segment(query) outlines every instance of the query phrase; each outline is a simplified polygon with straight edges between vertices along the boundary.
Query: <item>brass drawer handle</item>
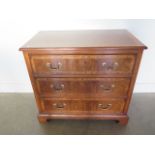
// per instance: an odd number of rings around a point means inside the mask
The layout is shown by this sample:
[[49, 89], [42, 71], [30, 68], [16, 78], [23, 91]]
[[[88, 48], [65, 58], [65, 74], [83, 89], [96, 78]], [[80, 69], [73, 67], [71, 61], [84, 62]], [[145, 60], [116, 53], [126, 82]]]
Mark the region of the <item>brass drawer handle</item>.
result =
[[119, 63], [117, 62], [111, 63], [103, 62], [102, 65], [106, 70], [115, 70], [119, 65]]
[[66, 105], [66, 103], [53, 103], [53, 106], [58, 109], [64, 109]]
[[51, 84], [50, 87], [57, 91], [60, 91], [64, 89], [64, 84], [53, 84], [55, 85]]
[[111, 91], [112, 91], [112, 90], [115, 86], [115, 84], [107, 85], [101, 84], [100, 87], [104, 89], [102, 90], [107, 92]]
[[99, 108], [103, 110], [106, 110], [110, 108], [112, 105], [113, 104], [105, 104], [99, 103], [98, 105], [98, 109]]
[[57, 64], [54, 64], [47, 62], [46, 65], [49, 69], [55, 70], [59, 70], [61, 68], [62, 64], [63, 63], [58, 62]]

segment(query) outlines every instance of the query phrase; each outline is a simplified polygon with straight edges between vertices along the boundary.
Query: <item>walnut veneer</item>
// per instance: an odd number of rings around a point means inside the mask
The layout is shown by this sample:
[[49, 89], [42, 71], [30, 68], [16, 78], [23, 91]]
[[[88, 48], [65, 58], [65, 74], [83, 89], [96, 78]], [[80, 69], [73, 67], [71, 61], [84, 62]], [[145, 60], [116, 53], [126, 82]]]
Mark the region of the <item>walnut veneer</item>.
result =
[[80, 31], [46, 31], [40, 32], [21, 48], [19, 49], [23, 52], [32, 84], [39, 112], [38, 118], [41, 123], [51, 119], [87, 119], [116, 120], [125, 125], [128, 121], [127, 113], [131, 98], [143, 50], [148, 48], [126, 30], [82, 30]]

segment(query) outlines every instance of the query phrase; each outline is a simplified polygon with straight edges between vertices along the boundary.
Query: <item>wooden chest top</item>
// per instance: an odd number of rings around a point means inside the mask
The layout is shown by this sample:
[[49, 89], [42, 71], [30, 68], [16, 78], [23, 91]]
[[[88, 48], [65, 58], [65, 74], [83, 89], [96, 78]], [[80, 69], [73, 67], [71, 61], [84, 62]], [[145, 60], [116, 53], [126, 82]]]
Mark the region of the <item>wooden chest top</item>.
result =
[[29, 41], [23, 46], [19, 49], [23, 51], [29, 49], [41, 49], [66, 48], [81, 48], [85, 47], [90, 48], [96, 47], [109, 48], [120, 48], [127, 49], [140, 48], [144, 49], [148, 48], [129, 32], [126, 30], [119, 29], [121, 30], [80, 30], [72, 31], [74, 30], [68, 31], [42, 31], [37, 34]]

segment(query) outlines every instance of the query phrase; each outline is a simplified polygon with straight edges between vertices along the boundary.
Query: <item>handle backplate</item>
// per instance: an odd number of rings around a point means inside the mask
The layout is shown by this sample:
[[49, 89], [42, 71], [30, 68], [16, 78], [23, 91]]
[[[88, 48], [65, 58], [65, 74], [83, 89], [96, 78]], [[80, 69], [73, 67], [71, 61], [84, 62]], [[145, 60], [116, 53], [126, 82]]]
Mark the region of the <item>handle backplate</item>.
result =
[[60, 91], [64, 89], [64, 84], [51, 84], [50, 87], [57, 91]]
[[62, 64], [63, 63], [57, 62], [59, 63], [51, 63], [47, 62], [46, 65], [49, 69], [54, 70], [59, 70], [61, 68]]
[[109, 109], [112, 105], [113, 104], [105, 104], [99, 103], [98, 106], [99, 109], [105, 110]]
[[119, 65], [119, 63], [117, 62], [110, 63], [106, 62], [103, 62], [102, 65], [103, 66], [105, 70], [115, 70]]
[[53, 103], [53, 106], [58, 109], [64, 109], [66, 105], [66, 103]]
[[100, 86], [103, 90], [103, 91], [107, 92], [112, 91], [112, 90], [115, 86], [115, 84], [101, 84]]

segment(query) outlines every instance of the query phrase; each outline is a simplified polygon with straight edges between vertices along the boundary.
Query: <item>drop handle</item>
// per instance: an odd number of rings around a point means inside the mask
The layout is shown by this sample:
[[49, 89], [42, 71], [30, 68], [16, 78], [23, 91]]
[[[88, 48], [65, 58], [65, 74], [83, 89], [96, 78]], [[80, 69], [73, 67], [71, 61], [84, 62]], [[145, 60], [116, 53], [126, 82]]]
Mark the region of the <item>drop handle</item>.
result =
[[109, 92], [110, 90], [111, 92], [114, 87], [115, 89], [115, 84], [108, 85], [106, 84], [107, 85], [101, 84], [100, 86], [103, 90], [104, 91]]
[[64, 109], [66, 105], [66, 103], [54, 103], [53, 106], [54, 107], [58, 109]]
[[103, 110], [106, 110], [110, 108], [112, 105], [113, 104], [105, 104], [99, 103], [98, 105], [98, 109], [99, 108]]
[[119, 65], [119, 63], [118, 62], [110, 63], [107, 62], [103, 62], [102, 64], [102, 68], [103, 67], [107, 70], [115, 70]]
[[54, 70], [59, 70], [61, 68], [62, 64], [62, 63], [59, 62], [56, 64], [51, 63], [47, 62], [46, 65], [49, 69]]
[[50, 87], [57, 91], [60, 91], [64, 89], [64, 84], [51, 84]]

